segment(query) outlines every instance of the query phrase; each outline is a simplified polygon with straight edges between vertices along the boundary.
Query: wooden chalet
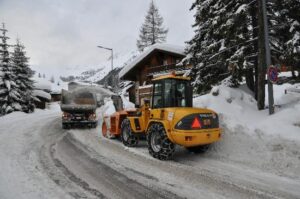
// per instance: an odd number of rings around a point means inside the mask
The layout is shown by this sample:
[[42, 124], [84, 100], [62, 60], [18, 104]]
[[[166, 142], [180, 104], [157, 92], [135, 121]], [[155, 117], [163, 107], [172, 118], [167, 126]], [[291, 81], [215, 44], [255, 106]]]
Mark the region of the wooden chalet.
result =
[[129, 96], [129, 100], [137, 105], [140, 105], [143, 98], [150, 98], [152, 90], [152, 86], [150, 84], [152, 78], [160, 74], [169, 72], [174, 71], [178, 74], [183, 74], [189, 67], [178, 65], [185, 56], [184, 47], [170, 45], [168, 44], [156, 44], [151, 46], [122, 69], [119, 74], [120, 79], [125, 80], [133, 81], [134, 82], [133, 86], [127, 89]]

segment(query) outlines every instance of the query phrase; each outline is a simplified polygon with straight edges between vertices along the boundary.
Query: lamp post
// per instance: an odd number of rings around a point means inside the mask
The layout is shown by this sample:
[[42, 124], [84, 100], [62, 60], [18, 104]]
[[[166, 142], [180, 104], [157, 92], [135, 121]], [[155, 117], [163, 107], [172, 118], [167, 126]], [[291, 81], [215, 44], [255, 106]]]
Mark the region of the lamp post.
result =
[[113, 49], [111, 48], [109, 48], [97, 45], [99, 46], [96, 47], [104, 49], [112, 51], [111, 52], [111, 72], [113, 69]]

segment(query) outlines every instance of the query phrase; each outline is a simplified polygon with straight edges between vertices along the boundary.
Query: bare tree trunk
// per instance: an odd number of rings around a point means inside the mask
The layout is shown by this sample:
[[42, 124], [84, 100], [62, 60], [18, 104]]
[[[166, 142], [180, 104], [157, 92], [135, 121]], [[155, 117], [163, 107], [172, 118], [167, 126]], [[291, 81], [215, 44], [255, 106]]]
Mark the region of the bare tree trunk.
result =
[[245, 75], [246, 83], [249, 89], [254, 92], [255, 90], [254, 79], [253, 68], [248, 68], [250, 69], [246, 69]]
[[262, 1], [258, 0], [258, 73], [257, 86], [258, 84], [257, 93], [257, 106], [259, 110], [263, 110], [265, 107], [265, 88], [266, 62], [265, 58], [266, 56], [265, 42], [264, 33], [264, 25], [262, 5]]

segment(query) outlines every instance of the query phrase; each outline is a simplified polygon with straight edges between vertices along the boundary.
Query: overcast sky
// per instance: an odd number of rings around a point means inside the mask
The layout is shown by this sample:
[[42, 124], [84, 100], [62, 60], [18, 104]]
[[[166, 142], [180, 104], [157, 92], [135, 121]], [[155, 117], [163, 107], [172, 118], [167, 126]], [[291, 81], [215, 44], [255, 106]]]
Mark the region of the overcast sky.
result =
[[[97, 66], [102, 62], [106, 61], [110, 54], [108, 51], [102, 50], [95, 46], [101, 45], [113, 48], [116, 54], [123, 54], [136, 50], [136, 40], [139, 34], [139, 29], [143, 22], [151, 0], [0, 0], [0, 22], [5, 22], [8, 30], [9, 43], [13, 44], [18, 36], [27, 49], [27, 55], [31, 58], [30, 63], [37, 72], [52, 74], [65, 74], [68, 69], [76, 70], [74, 69], [82, 70], [87, 67]], [[167, 43], [173, 44], [182, 45], [193, 36], [193, 30], [191, 26], [193, 23], [193, 13], [188, 10], [194, 0], [154, 0], [155, 3], [164, 19], [164, 24], [169, 30], [167, 39]]]

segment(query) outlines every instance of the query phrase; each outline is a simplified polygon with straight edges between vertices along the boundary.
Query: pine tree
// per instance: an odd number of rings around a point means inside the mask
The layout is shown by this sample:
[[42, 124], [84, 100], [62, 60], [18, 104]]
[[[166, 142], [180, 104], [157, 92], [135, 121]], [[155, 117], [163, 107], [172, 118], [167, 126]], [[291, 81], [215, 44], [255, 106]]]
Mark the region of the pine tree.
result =
[[275, 39], [271, 39], [271, 43], [274, 48], [272, 52], [273, 56], [275, 54], [278, 61], [292, 67], [293, 77], [296, 77], [294, 70], [300, 71], [300, 12], [299, 14], [300, 7], [300, 1], [287, 0], [283, 1], [279, 0], [272, 0], [269, 2], [269, 6], [272, 13], [276, 13], [276, 15], [272, 15], [270, 20], [271, 28], [271, 34]]
[[194, 38], [188, 42], [189, 45], [187, 49], [188, 57], [187, 61], [191, 63], [193, 67], [191, 74], [196, 91], [200, 93], [208, 91], [212, 85], [215, 85], [227, 78], [227, 83], [231, 86], [238, 86], [243, 74], [244, 69], [253, 67], [250, 60], [247, 57], [252, 53], [253, 49], [252, 44], [251, 46], [252, 37], [249, 31], [248, 23], [249, 19], [245, 5], [245, 0], [230, 1], [214, 0], [211, 1], [197, 0], [192, 6], [191, 10], [196, 9], [196, 13], [195, 17], [196, 21], [193, 27], [196, 28]]
[[28, 64], [28, 57], [26, 57], [25, 47], [21, 44], [19, 40], [17, 40], [17, 42], [14, 48], [14, 52], [12, 54], [12, 58], [11, 58], [13, 66], [14, 66], [14, 72], [16, 76], [16, 81], [15, 81], [19, 89], [19, 93], [21, 94], [22, 98], [21, 104], [22, 108], [22, 111], [27, 112], [31, 112], [34, 110], [34, 106], [32, 93], [33, 89], [33, 80], [31, 80], [32, 76], [34, 75], [34, 71], [31, 70]]
[[[206, 92], [214, 85], [218, 84], [225, 80], [231, 86], [237, 86], [242, 78], [245, 77], [248, 87], [255, 92], [256, 99], [258, 91], [264, 92], [265, 80], [259, 81], [263, 83], [258, 87], [258, 83], [259, 72], [262, 73], [261, 77], [265, 78], [265, 70], [258, 71], [258, 53], [259, 49], [258, 42], [258, 15], [258, 1], [254, 1], [238, 0], [234, 1], [224, 0], [212, 0], [208, 1], [202, 0], [195, 0], [190, 10], [196, 10], [194, 27], [195, 29], [195, 35], [188, 43], [187, 51], [188, 55], [186, 61], [191, 63], [193, 67], [190, 74], [193, 79], [193, 83], [197, 92]], [[292, 66], [297, 66], [300, 71], [300, 30], [300, 25], [299, 21], [300, 13], [300, 1], [286, 0], [268, 0], [267, 8], [269, 21], [268, 19], [270, 34], [270, 44], [272, 61], [274, 64], [279, 63], [285, 63]], [[261, 95], [260, 101], [264, 103], [264, 96]], [[264, 104], [259, 104], [259, 108], [264, 108]]]
[[14, 82], [17, 78], [14, 72], [14, 67], [11, 63], [8, 49], [9, 45], [7, 43], [7, 39], [9, 39], [6, 35], [7, 30], [5, 28], [4, 22], [0, 30], [2, 33], [1, 37], [0, 35], [1, 41], [0, 46], [1, 50], [0, 59], [0, 109], [0, 115], [2, 115], [10, 113], [14, 111], [21, 111], [22, 109], [21, 105], [20, 104], [22, 100], [22, 96], [20, 95], [18, 85]]
[[145, 47], [158, 43], [162, 43], [166, 41], [166, 37], [168, 32], [168, 29], [167, 29], [162, 26], [163, 24], [163, 19], [160, 15], [158, 9], [154, 3], [153, 0], [150, 4], [150, 5], [149, 9], [145, 18], [145, 20], [140, 29], [139, 39], [137, 41], [137, 47], [139, 51], [143, 51]]

